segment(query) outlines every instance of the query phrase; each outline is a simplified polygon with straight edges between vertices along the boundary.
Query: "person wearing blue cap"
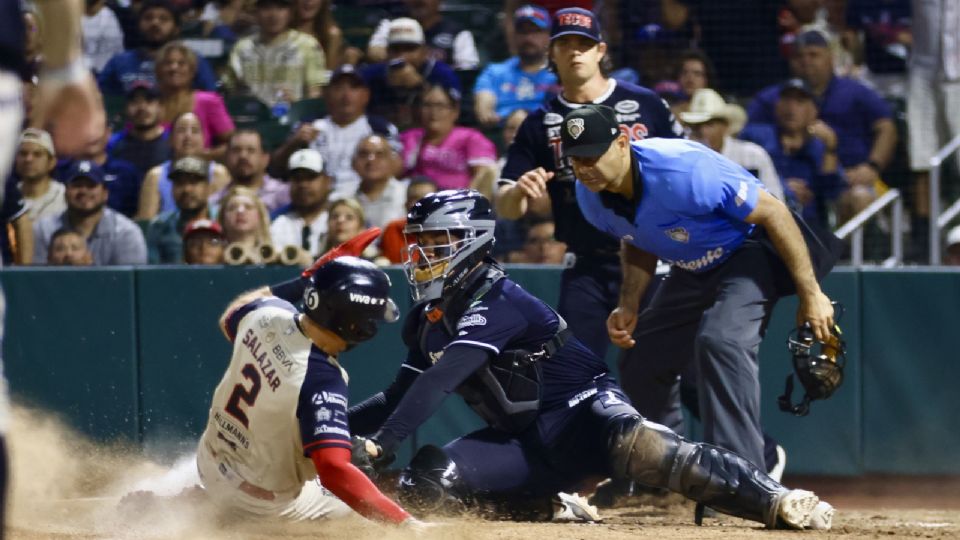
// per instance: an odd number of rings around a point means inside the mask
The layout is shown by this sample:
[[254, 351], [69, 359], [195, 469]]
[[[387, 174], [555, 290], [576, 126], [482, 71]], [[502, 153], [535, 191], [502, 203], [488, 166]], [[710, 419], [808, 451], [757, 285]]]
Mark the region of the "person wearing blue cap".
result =
[[560, 314], [568, 320], [574, 333], [598, 356], [605, 358], [609, 342], [603, 322], [610, 310], [616, 306], [620, 276], [618, 244], [591, 225], [577, 206], [574, 189], [575, 179], [570, 163], [560, 152], [560, 134], [563, 115], [589, 104], [603, 104], [614, 108], [620, 130], [634, 140], [650, 137], [681, 137], [682, 129], [663, 100], [651, 90], [608, 77], [601, 65], [607, 52], [598, 17], [590, 11], [578, 8], [567, 8], [556, 11], [552, 20], [549, 56], [561, 84], [561, 93], [525, 119], [508, 151], [506, 163], [501, 174], [497, 212], [501, 218], [518, 219], [527, 213], [532, 204], [537, 206], [549, 200], [556, 225], [556, 238], [568, 245], [558, 307]]
[[531, 111], [540, 106], [551, 95], [559, 91], [556, 75], [548, 69], [548, 58], [550, 18], [548, 11], [536, 5], [524, 5], [515, 11], [513, 20], [517, 54], [503, 62], [488, 65], [478, 76], [474, 89], [475, 113], [479, 122], [487, 126], [498, 124], [514, 111], [520, 109]]
[[106, 172], [91, 160], [80, 160], [73, 163], [64, 176], [66, 186], [65, 195], [68, 209], [60, 215], [45, 217], [34, 224], [34, 261], [47, 261], [50, 242], [55, 232], [62, 228], [72, 229], [80, 233], [87, 241], [95, 266], [116, 265], [138, 265], [147, 263], [146, 245], [140, 227], [121, 214], [107, 207], [109, 192], [106, 185]]

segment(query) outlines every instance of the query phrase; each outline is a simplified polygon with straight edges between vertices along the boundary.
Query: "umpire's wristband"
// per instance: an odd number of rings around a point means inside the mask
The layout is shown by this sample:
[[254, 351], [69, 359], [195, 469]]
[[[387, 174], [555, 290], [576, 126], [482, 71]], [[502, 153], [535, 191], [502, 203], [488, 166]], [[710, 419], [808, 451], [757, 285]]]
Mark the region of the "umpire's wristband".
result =
[[302, 299], [305, 290], [309, 283], [309, 278], [299, 277], [281, 283], [270, 286], [271, 293], [275, 296], [291, 303], [296, 303]]

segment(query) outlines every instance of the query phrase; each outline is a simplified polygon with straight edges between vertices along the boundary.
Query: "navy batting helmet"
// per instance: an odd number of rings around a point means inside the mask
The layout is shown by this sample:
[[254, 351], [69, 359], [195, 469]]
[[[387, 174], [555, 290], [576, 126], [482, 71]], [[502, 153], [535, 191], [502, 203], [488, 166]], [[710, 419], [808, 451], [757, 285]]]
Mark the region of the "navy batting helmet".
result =
[[391, 283], [387, 274], [373, 263], [356, 257], [343, 255], [319, 267], [314, 273], [304, 293], [305, 314], [317, 324], [334, 332], [348, 343], [353, 344], [371, 339], [377, 333], [379, 321], [394, 322], [398, 317], [398, 308], [389, 296]]
[[[404, 269], [415, 300], [420, 301], [437, 299], [444, 293], [462, 283], [474, 268], [491, 252], [494, 242], [495, 219], [489, 201], [476, 190], [445, 190], [431, 194], [418, 201], [409, 211], [404, 232], [408, 237], [404, 260]], [[434, 245], [424, 245], [418, 236], [425, 232], [442, 232], [446, 234], [445, 239]]]

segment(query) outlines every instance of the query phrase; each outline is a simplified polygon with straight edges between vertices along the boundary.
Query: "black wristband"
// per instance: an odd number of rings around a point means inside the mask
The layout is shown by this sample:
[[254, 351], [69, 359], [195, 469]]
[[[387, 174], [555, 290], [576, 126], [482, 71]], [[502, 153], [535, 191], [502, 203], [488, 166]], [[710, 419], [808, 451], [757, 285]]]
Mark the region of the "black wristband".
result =
[[270, 286], [271, 293], [275, 296], [291, 303], [295, 303], [301, 300], [310, 279], [299, 276], [297, 278]]

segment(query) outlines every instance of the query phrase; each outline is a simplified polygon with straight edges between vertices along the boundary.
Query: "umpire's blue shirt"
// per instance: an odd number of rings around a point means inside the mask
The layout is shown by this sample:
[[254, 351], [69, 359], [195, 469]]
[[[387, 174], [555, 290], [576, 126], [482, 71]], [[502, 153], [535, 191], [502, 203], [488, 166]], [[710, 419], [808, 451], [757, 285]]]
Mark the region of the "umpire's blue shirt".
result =
[[587, 220], [601, 231], [621, 239], [676, 266], [692, 272], [701, 272], [714, 268], [729, 257], [753, 231], [755, 226], [744, 221], [756, 206], [762, 185], [757, 178], [745, 169], [699, 143], [681, 139], [654, 138], [630, 143], [633, 154], [634, 193], [639, 193], [639, 202], [635, 207], [619, 195], [608, 192], [592, 193], [578, 180], [576, 187], [577, 201]]

